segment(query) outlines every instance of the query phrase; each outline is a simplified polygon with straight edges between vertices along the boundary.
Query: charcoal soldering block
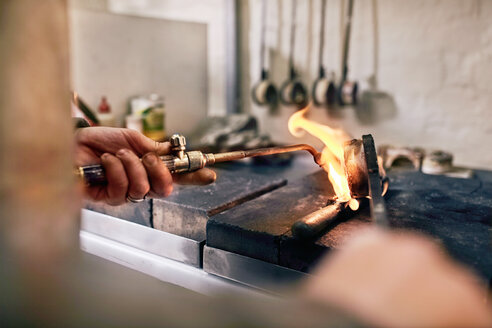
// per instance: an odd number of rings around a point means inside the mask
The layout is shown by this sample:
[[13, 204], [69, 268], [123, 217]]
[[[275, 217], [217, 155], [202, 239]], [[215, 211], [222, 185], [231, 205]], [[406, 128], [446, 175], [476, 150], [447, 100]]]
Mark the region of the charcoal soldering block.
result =
[[279, 264], [280, 241], [281, 237], [290, 230], [293, 223], [306, 214], [314, 211], [326, 205], [329, 199], [333, 198], [333, 190], [328, 181], [326, 173], [322, 171], [317, 172], [294, 181], [289, 181], [287, 185], [210, 218], [207, 225], [207, 245], [246, 256], [276, 264]]
[[206, 237], [206, 225], [209, 218], [224, 211], [249, 202], [262, 195], [278, 188], [286, 184], [286, 179], [243, 172], [239, 174], [231, 170], [215, 169], [218, 178], [215, 183], [205, 186], [176, 186], [171, 196], [164, 199], [155, 199], [153, 203], [153, 224], [154, 228], [198, 241], [203, 241]]
[[321, 258], [331, 250], [339, 248], [347, 240], [353, 236], [362, 229], [371, 226], [372, 222], [370, 217], [368, 200], [361, 200], [359, 209], [355, 212], [347, 208], [330, 224], [326, 227], [325, 231], [312, 239], [302, 240], [294, 238], [291, 229], [283, 235], [280, 242], [279, 264], [292, 269], [305, 272], [312, 272]]

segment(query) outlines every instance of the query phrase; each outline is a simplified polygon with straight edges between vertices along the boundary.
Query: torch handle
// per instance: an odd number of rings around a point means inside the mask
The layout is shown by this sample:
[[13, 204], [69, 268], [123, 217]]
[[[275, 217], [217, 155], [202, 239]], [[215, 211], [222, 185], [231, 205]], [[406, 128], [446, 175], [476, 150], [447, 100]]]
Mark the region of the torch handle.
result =
[[[107, 184], [107, 180], [105, 170], [103, 166], [99, 164], [90, 165], [86, 166], [78, 167], [76, 173], [78, 176], [82, 177], [86, 184], [90, 186], [103, 185]], [[176, 173], [177, 170], [176, 165], [176, 156], [161, 156], [161, 160], [171, 173]]]

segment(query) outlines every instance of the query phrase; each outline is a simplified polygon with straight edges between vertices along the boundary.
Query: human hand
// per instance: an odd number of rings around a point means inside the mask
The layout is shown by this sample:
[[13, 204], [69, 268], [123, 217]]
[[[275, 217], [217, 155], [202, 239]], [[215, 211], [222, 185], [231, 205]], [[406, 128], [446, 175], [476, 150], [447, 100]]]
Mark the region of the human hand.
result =
[[135, 199], [142, 199], [147, 195], [151, 197], [167, 197], [173, 190], [173, 181], [180, 184], [191, 184], [202, 185], [214, 182], [216, 178], [215, 172], [206, 168], [190, 173], [172, 175], [158, 156], [170, 153], [170, 145], [167, 141], [162, 143], [156, 142], [136, 131], [128, 129], [103, 127], [91, 127], [77, 130], [75, 136], [75, 165], [80, 166], [95, 164], [100, 164], [104, 167], [108, 184], [103, 186], [91, 186], [86, 189], [87, 194], [92, 200], [103, 201], [111, 205], [123, 204], [128, 196]]
[[391, 233], [379, 231], [369, 231], [348, 242], [341, 251], [336, 251], [324, 260], [311, 280], [306, 285], [305, 293], [309, 299], [334, 306], [354, 315], [371, 325], [383, 327], [492, 327], [492, 309], [485, 304], [487, 290], [472, 274], [446, 256], [441, 248], [428, 239], [418, 235], [404, 232], [400, 233]]

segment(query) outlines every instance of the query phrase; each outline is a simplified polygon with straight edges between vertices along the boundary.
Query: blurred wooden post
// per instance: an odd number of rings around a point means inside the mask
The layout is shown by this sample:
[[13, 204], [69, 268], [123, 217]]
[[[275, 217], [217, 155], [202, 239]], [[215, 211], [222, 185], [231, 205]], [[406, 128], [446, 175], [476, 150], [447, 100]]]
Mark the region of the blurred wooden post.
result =
[[0, 242], [3, 252], [21, 266], [26, 266], [49, 272], [51, 265], [75, 254], [78, 248], [78, 222], [79, 204], [76, 185], [72, 173], [72, 130], [70, 117], [69, 54], [67, 4], [65, 0], [2, 0], [0, 4], [0, 195]]

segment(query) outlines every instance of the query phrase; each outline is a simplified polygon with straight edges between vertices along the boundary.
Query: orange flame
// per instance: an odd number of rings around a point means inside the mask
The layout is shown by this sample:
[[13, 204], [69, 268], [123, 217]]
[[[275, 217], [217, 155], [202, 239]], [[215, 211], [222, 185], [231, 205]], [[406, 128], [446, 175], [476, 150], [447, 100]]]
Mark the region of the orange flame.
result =
[[297, 137], [301, 137], [305, 131], [319, 139], [325, 144], [325, 148], [323, 149], [321, 158], [322, 168], [328, 173], [328, 177], [334, 189], [338, 201], [347, 202], [352, 210], [358, 209], [358, 201], [351, 197], [348, 181], [344, 170], [343, 161], [343, 142], [351, 138], [345, 132], [311, 121], [304, 117], [310, 106], [307, 107], [293, 114], [289, 119], [288, 124], [288, 128], [291, 134]]

